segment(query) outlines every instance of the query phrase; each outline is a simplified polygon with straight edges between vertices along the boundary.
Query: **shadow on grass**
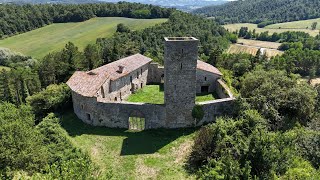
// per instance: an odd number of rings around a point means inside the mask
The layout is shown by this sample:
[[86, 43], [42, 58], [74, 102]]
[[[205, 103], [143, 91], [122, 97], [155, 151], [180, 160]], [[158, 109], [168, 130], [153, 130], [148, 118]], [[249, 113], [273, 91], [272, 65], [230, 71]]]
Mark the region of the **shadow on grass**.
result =
[[195, 128], [179, 129], [165, 129], [147, 130], [139, 132], [128, 131], [127, 129], [117, 129], [102, 127], [95, 127], [84, 123], [79, 119], [76, 116], [71, 110], [69, 112], [62, 114], [61, 121], [62, 127], [67, 131], [70, 136], [74, 137], [79, 136], [85, 134], [91, 135], [112, 136], [120, 136], [125, 137], [122, 143], [121, 156], [129, 155], [146, 154], [151, 154], [156, 152], [173, 141], [182, 136], [188, 135], [192, 133], [196, 130]]

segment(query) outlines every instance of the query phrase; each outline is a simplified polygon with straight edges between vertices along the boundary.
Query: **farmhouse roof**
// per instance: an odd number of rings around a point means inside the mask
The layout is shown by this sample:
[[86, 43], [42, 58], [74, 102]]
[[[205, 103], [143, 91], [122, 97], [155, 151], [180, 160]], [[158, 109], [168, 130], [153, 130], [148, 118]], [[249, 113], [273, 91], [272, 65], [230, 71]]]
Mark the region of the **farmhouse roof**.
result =
[[215, 67], [211, 65], [200, 60], [198, 60], [197, 63], [197, 69], [198, 69], [209, 72], [222, 76], [222, 73]]
[[118, 79], [128, 74], [144, 65], [150, 63], [152, 60], [149, 58], [140, 54], [136, 54], [116, 61], [105, 65], [87, 72], [80, 71], [76, 71], [71, 77], [68, 81], [67, 84], [73, 91], [84, 96], [93, 97], [100, 88], [103, 83], [108, 79], [113, 81]]

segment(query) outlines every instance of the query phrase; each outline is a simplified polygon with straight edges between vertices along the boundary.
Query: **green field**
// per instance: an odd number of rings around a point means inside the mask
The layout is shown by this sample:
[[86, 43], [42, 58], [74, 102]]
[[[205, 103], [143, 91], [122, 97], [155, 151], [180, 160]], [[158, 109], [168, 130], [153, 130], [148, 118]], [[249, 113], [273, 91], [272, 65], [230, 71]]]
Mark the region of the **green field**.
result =
[[[280, 28], [282, 29], [277, 28], [277, 29], [272, 28], [272, 26], [276, 27], [277, 25], [277, 24], [270, 26], [268, 26], [264, 28], [259, 28], [258, 29], [257, 24], [247, 23], [240, 23], [236, 24], [231, 24], [225, 25], [223, 26], [231, 32], [238, 30], [240, 30], [241, 27], [248, 27], [249, 30], [251, 30], [255, 29], [257, 33], [265, 32], [268, 31], [270, 35], [271, 34], [275, 33], [280, 33], [288, 31], [300, 31], [308, 33], [312, 36], [315, 36], [319, 34], [319, 30], [303, 29], [299, 29], [300, 26], [295, 27], [291, 26], [293, 27], [289, 29]], [[294, 22], [297, 23], [299, 24], [299, 22]], [[319, 27], [320, 25], [320, 24], [318, 25]]]
[[297, 21], [282, 23], [275, 24], [267, 26], [264, 28], [271, 29], [280, 29], [278, 28], [285, 29], [311, 29], [311, 26], [313, 22], [317, 22], [318, 24], [316, 29], [320, 30], [320, 18], [316, 19], [305, 20]]
[[122, 23], [128, 26], [133, 30], [141, 29], [161, 23], [166, 21], [166, 19], [135, 19], [116, 17], [105, 17], [103, 18], [94, 18], [84, 22], [76, 23], [59, 23], [50, 25], [28, 32], [1, 40], [0, 41], [0, 47], [4, 47], [36, 58], [41, 58], [50, 52], [54, 51], [58, 51], [64, 47], [66, 43], [70, 41], [74, 43], [82, 50], [87, 44], [95, 42], [97, 38], [102, 37], [108, 37], [112, 36], [116, 29], [117, 24]]
[[187, 158], [190, 153], [193, 143], [193, 139], [196, 129], [163, 130], [150, 130], [139, 132], [133, 132], [122, 129], [113, 129], [102, 127], [94, 127], [83, 123], [71, 112], [62, 115], [62, 126], [64, 127], [71, 137], [72, 142], [81, 149], [89, 153], [93, 161], [99, 168], [102, 178], [107, 174], [112, 175], [112, 179], [128, 180], [133, 179], [197, 179], [193, 176], [190, 176], [184, 168]]
[[[129, 102], [138, 102], [154, 104], [164, 104], [164, 94], [163, 87], [160, 86], [162, 85], [148, 85], [139, 90], [134, 94], [130, 95], [128, 99], [126, 100]], [[212, 94], [200, 94], [196, 96], [196, 102], [202, 102], [206, 101], [215, 100], [217, 96]]]

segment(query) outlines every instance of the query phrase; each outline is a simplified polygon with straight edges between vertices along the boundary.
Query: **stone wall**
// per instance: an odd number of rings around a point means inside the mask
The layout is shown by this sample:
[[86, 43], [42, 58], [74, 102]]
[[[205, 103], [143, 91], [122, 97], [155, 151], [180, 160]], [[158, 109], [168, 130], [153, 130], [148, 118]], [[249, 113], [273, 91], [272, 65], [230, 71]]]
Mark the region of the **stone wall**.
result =
[[[128, 97], [132, 92], [136, 91], [141, 88], [147, 84], [148, 70], [149, 64], [146, 64], [140, 68], [130, 73], [125, 75], [125, 76], [115, 80], [112, 80], [108, 79], [102, 86], [102, 87], [98, 92], [97, 96], [99, 100], [106, 102], [120, 102]], [[103, 96], [104, 93], [104, 98]]]
[[164, 79], [164, 67], [159, 65], [158, 63], [151, 63], [149, 64], [148, 75], [148, 79], [147, 83], [150, 84], [156, 84], [163, 83]]
[[221, 99], [205, 102], [199, 103], [197, 104], [201, 105], [205, 113], [203, 119], [196, 125], [199, 126], [205, 124], [207, 124], [215, 121], [217, 117], [221, 116], [230, 115], [232, 112], [233, 107], [234, 103], [234, 98], [223, 98], [225, 99]]
[[139, 112], [144, 115], [145, 121], [145, 129], [151, 129], [165, 127], [169, 128], [169, 125], [165, 125], [165, 113], [163, 105], [150, 104], [140, 103], [130, 103], [124, 102], [120, 103], [112, 102], [98, 102], [96, 98], [92, 97], [91, 98], [82, 96], [73, 92], [72, 94], [73, 100], [73, 105], [75, 114], [84, 122], [91, 125], [96, 126], [104, 126], [114, 128], [129, 128], [129, 118], [132, 112]]
[[[145, 129], [168, 128], [177, 128], [182, 127], [181, 124], [169, 123], [168, 124], [166, 120], [165, 105], [161, 105], [140, 103], [130, 103], [124, 102], [120, 103], [112, 102], [107, 103], [105, 102], [99, 102], [96, 98], [92, 97], [84, 97], [78, 94], [73, 92], [72, 94], [74, 111], [78, 118], [84, 122], [91, 125], [96, 126], [102, 126], [114, 128], [122, 128], [129, 129], [129, 118], [132, 112], [139, 112], [144, 115], [145, 121]], [[200, 126], [215, 121], [217, 117], [230, 114], [232, 111], [232, 109], [234, 98], [226, 98], [217, 100], [200, 103], [198, 104], [202, 105], [204, 112], [205, 112], [204, 117], [201, 121], [197, 123], [196, 126]], [[194, 119], [192, 125], [195, 125]]]
[[211, 73], [206, 71], [200, 70], [198, 68], [197, 73], [197, 80], [196, 93], [199, 94], [201, 93], [201, 87], [204, 86], [208, 86], [208, 92], [210, 92], [211, 93], [216, 91], [217, 81], [220, 77], [219, 75]]
[[218, 79], [217, 82], [217, 86], [216, 91], [220, 99], [229, 98], [233, 98], [233, 95], [231, 91], [222, 79]]

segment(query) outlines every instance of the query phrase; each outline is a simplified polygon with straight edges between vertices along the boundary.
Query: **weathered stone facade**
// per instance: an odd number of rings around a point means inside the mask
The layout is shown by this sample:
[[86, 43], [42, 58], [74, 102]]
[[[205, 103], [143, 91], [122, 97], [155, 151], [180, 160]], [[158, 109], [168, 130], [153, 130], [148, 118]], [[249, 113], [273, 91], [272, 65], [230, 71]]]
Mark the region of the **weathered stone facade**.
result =
[[[115, 62], [87, 72], [76, 72], [67, 83], [72, 90], [73, 105], [75, 114], [82, 120], [87, 123], [96, 126], [103, 126], [115, 128], [129, 128], [129, 117], [135, 117], [143, 118], [145, 122], [144, 128], [148, 129], [159, 128], [175, 128], [197, 126], [214, 121], [218, 116], [226, 114], [232, 107], [234, 99], [230, 91], [221, 79], [222, 74], [214, 67], [201, 61], [197, 61], [198, 49], [198, 40], [194, 38], [165, 38], [165, 66], [162, 67], [155, 63], [151, 63], [150, 59], [139, 54], [125, 58]], [[128, 96], [147, 84], [152, 84], [155, 83], [164, 83], [165, 97], [165, 104], [161, 105], [141, 103], [131, 103], [124, 101]], [[221, 99], [200, 103], [205, 113], [204, 118], [198, 123], [192, 116], [192, 110], [195, 105], [195, 101], [196, 93], [204, 93], [208, 93], [215, 92]]]

